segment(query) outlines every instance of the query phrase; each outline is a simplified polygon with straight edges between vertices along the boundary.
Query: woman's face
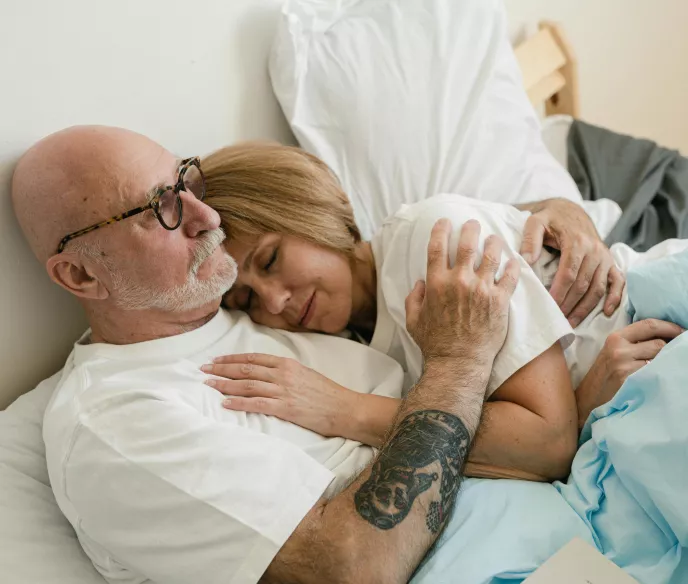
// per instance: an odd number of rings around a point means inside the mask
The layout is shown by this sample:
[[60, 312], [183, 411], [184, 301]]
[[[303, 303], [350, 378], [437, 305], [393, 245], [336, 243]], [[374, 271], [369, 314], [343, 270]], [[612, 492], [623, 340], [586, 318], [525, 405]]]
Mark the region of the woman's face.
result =
[[269, 232], [259, 237], [234, 239], [225, 243], [226, 249], [239, 265], [239, 275], [233, 287], [223, 298], [223, 303], [227, 308], [242, 310], [248, 313], [253, 321], [270, 327], [294, 331], [316, 331], [334, 334], [345, 329], [351, 317], [352, 309], [352, 272], [349, 260], [345, 256], [318, 246], [297, 237]]

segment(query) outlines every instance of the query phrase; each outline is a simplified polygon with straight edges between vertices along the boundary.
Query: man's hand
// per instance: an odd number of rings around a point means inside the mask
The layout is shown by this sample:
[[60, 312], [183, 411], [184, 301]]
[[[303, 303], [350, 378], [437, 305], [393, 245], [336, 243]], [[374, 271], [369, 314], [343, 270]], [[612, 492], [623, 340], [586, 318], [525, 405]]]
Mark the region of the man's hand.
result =
[[428, 261], [426, 283], [418, 282], [406, 301], [407, 329], [421, 349], [425, 362], [438, 358], [469, 360], [490, 367], [506, 338], [508, 319], [509, 301], [517, 285], [520, 269], [516, 260], [510, 260], [499, 282], [495, 281], [501, 258], [503, 243], [497, 236], [491, 236], [486, 240], [483, 256], [478, 268], [475, 267], [479, 246], [480, 226], [477, 221], [468, 221], [462, 228], [454, 268], [450, 267], [448, 249], [452, 226], [448, 220], [439, 220], [433, 229], [428, 247]]
[[581, 323], [606, 294], [607, 298], [604, 307], [605, 315], [610, 316], [620, 304], [625, 284], [625, 277], [615, 265], [612, 255], [600, 238], [592, 221], [580, 206], [564, 199], [552, 199], [542, 202], [516, 206], [520, 209], [528, 210], [533, 213], [526, 223], [521, 250], [521, 254], [531, 266], [538, 260], [544, 244], [561, 251], [561, 263], [551, 287], [550, 293], [574, 327]]

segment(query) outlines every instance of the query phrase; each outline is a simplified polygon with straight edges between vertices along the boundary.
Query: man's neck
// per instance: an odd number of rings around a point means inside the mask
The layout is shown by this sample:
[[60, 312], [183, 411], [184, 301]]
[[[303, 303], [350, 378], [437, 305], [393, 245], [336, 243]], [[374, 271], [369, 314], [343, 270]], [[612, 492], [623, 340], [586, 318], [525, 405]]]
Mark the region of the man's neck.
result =
[[218, 312], [219, 300], [200, 308], [182, 313], [172, 313], [150, 310], [143, 311], [101, 310], [97, 312], [86, 306], [86, 310], [91, 328], [91, 342], [123, 345], [143, 342], [177, 335], [197, 329], [209, 322]]

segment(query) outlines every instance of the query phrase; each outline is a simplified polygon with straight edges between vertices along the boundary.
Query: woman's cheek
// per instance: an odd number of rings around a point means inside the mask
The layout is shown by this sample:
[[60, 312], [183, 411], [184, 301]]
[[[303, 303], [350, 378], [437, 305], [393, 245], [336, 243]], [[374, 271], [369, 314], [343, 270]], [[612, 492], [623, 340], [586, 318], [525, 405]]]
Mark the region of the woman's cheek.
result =
[[322, 331], [330, 334], [338, 334], [347, 328], [349, 322], [351, 309], [350, 308], [350, 303], [341, 301], [336, 303], [331, 304], [332, 309], [325, 316], [323, 319]]

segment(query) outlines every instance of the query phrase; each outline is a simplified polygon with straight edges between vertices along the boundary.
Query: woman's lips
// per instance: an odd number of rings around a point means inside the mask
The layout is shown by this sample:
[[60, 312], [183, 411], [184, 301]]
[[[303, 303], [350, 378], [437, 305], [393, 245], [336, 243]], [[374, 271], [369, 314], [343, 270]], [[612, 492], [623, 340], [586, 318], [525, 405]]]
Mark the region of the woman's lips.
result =
[[316, 306], [315, 297], [315, 291], [304, 308], [304, 312], [299, 322], [299, 326], [306, 327], [312, 318], [315, 312], [315, 304]]

